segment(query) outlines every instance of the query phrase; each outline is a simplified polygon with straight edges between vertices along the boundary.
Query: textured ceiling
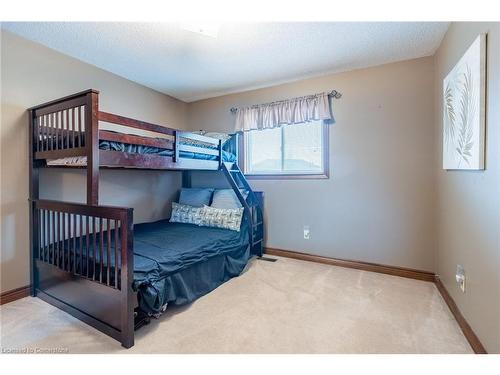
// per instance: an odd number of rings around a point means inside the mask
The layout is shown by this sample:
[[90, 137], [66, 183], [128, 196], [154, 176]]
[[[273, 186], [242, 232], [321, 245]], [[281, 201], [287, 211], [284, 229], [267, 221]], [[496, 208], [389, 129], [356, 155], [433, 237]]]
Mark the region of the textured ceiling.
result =
[[449, 25], [445, 23], [414, 22], [410, 23], [369, 23], [365, 22], [329, 23], [221, 23], [216, 39], [181, 29], [180, 24], [170, 23], [23, 23], [2, 23], [2, 28], [81, 60], [187, 102], [255, 88], [263, 87], [327, 73], [344, 71], [430, 55], [437, 49]]

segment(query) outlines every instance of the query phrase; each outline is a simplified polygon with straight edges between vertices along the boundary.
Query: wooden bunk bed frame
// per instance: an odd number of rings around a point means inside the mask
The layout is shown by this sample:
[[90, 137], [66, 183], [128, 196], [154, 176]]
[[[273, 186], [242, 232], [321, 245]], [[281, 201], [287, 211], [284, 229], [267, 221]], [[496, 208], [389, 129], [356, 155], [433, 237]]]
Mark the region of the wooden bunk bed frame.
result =
[[[262, 256], [263, 248], [263, 197], [261, 192], [253, 192], [236, 162], [226, 163], [223, 159], [223, 145], [219, 140], [105, 112], [99, 111], [99, 92], [91, 89], [29, 108], [30, 251], [31, 279], [31, 295], [36, 296], [61, 309], [121, 342], [122, 346], [128, 348], [134, 345], [134, 328], [141, 324], [136, 318], [137, 296], [132, 287], [134, 266], [133, 251], [133, 208], [102, 206], [98, 204], [99, 168], [128, 168], [183, 171], [183, 187], [191, 187], [190, 171], [203, 170], [223, 171], [248, 216], [250, 250], [253, 255]], [[39, 180], [40, 168], [49, 167], [46, 160], [86, 156], [87, 184], [86, 204], [39, 199]], [[110, 141], [173, 150], [172, 156], [131, 153], [99, 149], [99, 140]], [[100, 128], [100, 121], [167, 136], [171, 139], [154, 138], [108, 131]], [[201, 160], [181, 157], [181, 151], [210, 155], [215, 160]], [[203, 142], [214, 146], [209, 148], [180, 143], [182, 139]], [[231, 151], [237, 152], [238, 140], [236, 134], [230, 141]], [[241, 192], [242, 187], [250, 193], [244, 198]]]

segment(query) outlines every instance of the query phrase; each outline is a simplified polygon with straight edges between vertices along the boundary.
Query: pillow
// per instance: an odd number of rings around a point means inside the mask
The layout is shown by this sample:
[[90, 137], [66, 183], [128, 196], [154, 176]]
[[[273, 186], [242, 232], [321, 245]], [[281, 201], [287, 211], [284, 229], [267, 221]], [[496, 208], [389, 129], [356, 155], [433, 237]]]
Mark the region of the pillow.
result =
[[224, 145], [231, 137], [231, 135], [225, 133], [217, 132], [206, 132], [202, 135], [209, 137], [217, 139], [222, 141], [222, 145]]
[[[192, 132], [192, 133], [201, 135], [219, 140], [221, 140], [223, 146], [231, 137], [231, 135], [225, 133], [217, 132], [208, 132], [201, 130]], [[182, 144], [207, 148], [217, 149], [217, 146], [210, 143], [205, 142], [182, 137], [181, 136], [180, 140]]]
[[172, 211], [171, 215], [170, 222], [177, 223], [181, 223], [194, 224], [199, 225], [201, 218], [203, 207], [195, 207], [187, 205], [179, 204], [172, 201]]
[[217, 149], [218, 146], [210, 143], [208, 143], [201, 141], [187, 138], [181, 137], [180, 139], [180, 143], [184, 145], [194, 146], [199, 147], [211, 149]]
[[[240, 202], [233, 189], [218, 189], [213, 193], [213, 197], [211, 207], [218, 208], [234, 209], [242, 207]], [[248, 191], [239, 190], [242, 192], [244, 199], [248, 196]]]
[[214, 189], [210, 188], [182, 188], [180, 194], [178, 203], [183, 205], [187, 205], [195, 207], [202, 207], [205, 205], [209, 205], [211, 200]]
[[198, 225], [203, 226], [227, 229], [233, 230], [239, 232], [241, 224], [244, 208], [228, 209], [216, 208], [208, 206], [203, 206], [201, 214], [201, 219]]

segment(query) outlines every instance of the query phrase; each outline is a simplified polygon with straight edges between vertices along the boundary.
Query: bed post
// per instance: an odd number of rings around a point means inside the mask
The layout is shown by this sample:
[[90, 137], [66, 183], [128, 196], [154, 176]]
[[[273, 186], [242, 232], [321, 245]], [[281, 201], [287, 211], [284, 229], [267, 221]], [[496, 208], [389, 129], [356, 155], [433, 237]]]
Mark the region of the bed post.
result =
[[223, 162], [222, 142], [222, 140], [219, 139], [218, 144], [218, 155], [219, 165], [218, 169], [221, 169]]
[[35, 261], [38, 251], [37, 241], [38, 237], [38, 215], [36, 215], [35, 202], [39, 197], [39, 162], [34, 159], [34, 148], [36, 143], [38, 145], [39, 140], [35, 138], [35, 126], [37, 126], [34, 110], [28, 110], [29, 122], [29, 200], [29, 229], [30, 267], [30, 292], [32, 297], [36, 296], [37, 280]]
[[185, 188], [191, 188], [192, 186], [192, 176], [190, 171], [189, 170], [185, 170], [183, 171], [182, 172], [182, 187]]
[[179, 132], [176, 130], [174, 130], [173, 133], [174, 140], [173, 147], [173, 151], [174, 153], [172, 157], [172, 161], [175, 163], [179, 161]]
[[126, 253], [122, 253], [121, 289], [121, 343], [123, 347], [128, 348], [132, 347], [134, 343], [134, 293], [132, 288], [133, 276], [133, 248], [134, 244], [133, 237], [133, 209], [130, 208], [123, 214], [122, 223], [128, 223], [123, 229], [123, 235], [121, 239], [122, 243], [122, 249], [126, 249]]
[[87, 205], [98, 205], [99, 173], [99, 152], [98, 119], [99, 108], [98, 101], [98, 92], [93, 90], [86, 94], [85, 117], [85, 134], [87, 161]]

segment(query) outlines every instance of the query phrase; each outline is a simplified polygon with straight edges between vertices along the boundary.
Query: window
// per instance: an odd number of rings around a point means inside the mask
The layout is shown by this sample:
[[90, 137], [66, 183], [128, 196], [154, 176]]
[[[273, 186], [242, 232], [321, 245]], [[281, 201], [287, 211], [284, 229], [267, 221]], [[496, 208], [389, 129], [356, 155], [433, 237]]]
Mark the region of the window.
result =
[[294, 178], [300, 176], [322, 178], [327, 178], [328, 127], [320, 121], [302, 123], [270, 129], [249, 131], [244, 134], [244, 171], [247, 176], [258, 176], [269, 177], [273, 176]]

